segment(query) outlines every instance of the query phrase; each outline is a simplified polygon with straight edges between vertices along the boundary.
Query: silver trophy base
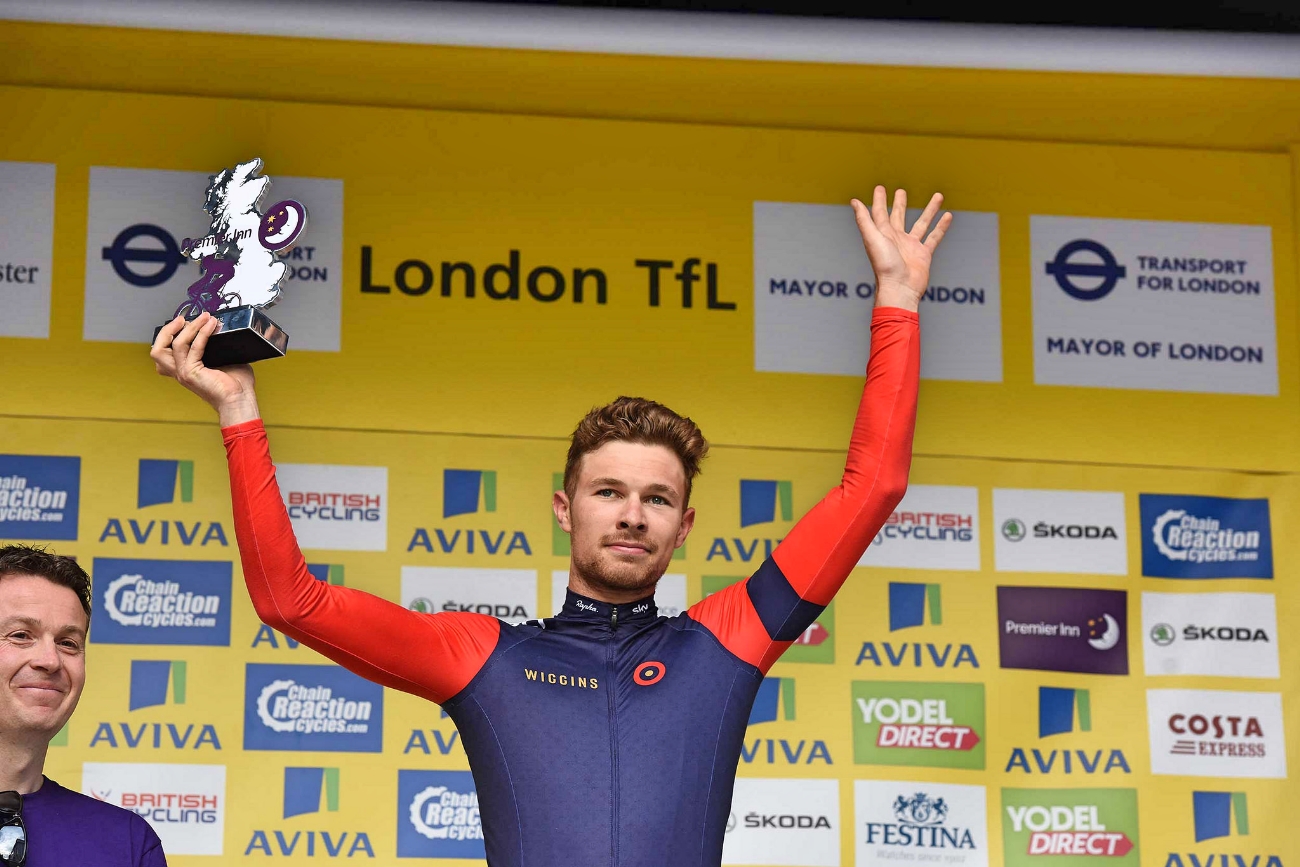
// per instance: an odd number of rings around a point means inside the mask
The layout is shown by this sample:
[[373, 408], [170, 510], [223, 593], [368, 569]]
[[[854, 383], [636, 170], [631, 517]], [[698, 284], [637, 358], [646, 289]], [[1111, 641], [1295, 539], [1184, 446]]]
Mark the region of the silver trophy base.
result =
[[[205, 348], [203, 358], [205, 366], [215, 368], [236, 364], [242, 364], [285, 356], [287, 349], [289, 335], [267, 316], [260, 307], [241, 306], [220, 311], [214, 315], [221, 323], [221, 329], [211, 336]], [[163, 326], [158, 326], [154, 333], [155, 339]], [[190, 320], [197, 318], [197, 314], [186, 318]]]

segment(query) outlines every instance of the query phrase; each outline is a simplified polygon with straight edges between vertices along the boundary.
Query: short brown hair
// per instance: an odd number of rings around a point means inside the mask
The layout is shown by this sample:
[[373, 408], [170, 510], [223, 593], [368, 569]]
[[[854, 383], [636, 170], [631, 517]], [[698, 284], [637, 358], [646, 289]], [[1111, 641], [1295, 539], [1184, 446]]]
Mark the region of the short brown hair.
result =
[[708, 444], [698, 426], [689, 418], [680, 415], [663, 405], [643, 398], [623, 396], [604, 406], [593, 408], [578, 424], [574, 431], [565, 466], [564, 489], [571, 498], [575, 494], [578, 467], [583, 456], [608, 442], [621, 441], [663, 446], [673, 452], [682, 463], [686, 479], [684, 504], [688, 503], [693, 480], [700, 471], [700, 464], [708, 450]]
[[75, 592], [88, 619], [91, 614], [91, 588], [89, 576], [73, 557], [53, 554], [41, 547], [18, 545], [0, 546], [0, 579], [10, 575], [32, 575], [44, 578], [57, 585], [67, 587]]

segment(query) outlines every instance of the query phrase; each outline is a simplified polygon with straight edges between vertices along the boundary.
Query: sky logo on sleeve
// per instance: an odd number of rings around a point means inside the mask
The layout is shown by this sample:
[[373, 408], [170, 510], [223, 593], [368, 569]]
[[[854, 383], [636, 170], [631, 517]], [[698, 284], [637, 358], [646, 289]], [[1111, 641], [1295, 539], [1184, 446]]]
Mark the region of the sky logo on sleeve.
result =
[[309, 573], [315, 579], [331, 585], [344, 586], [344, 566], [340, 564], [315, 564], [309, 563], [307, 566]]
[[182, 660], [132, 660], [129, 693], [129, 710], [134, 711], [142, 708], [166, 705], [170, 685], [173, 704], [182, 705], [186, 703], [187, 663]]
[[754, 702], [751, 709], [748, 725], [773, 721], [779, 718], [789, 721], [795, 719], [795, 682], [793, 678], [785, 677], [765, 677], [760, 685]]
[[497, 472], [492, 470], [443, 469], [443, 518], [466, 514], [478, 513], [481, 504], [484, 512], [495, 512], [497, 503]]
[[194, 461], [147, 459], [139, 459], [137, 491], [137, 508], [145, 508], [151, 506], [178, 502], [189, 503], [193, 502], [194, 478]]
[[1221, 792], [1193, 791], [1193, 803], [1195, 838], [1197, 842], [1212, 839], [1231, 836], [1235, 824], [1235, 833], [1239, 836], [1250, 835], [1246, 794], [1242, 792]]
[[1042, 686], [1039, 690], [1039, 737], [1075, 732], [1075, 713], [1077, 709], [1078, 728], [1079, 732], [1091, 732], [1091, 707], [1089, 690]]
[[77, 540], [78, 527], [81, 459], [76, 457], [21, 455], [0, 455], [0, 538], [31, 540]]
[[322, 806], [322, 794], [324, 797], [324, 810], [336, 813], [339, 809], [339, 767], [285, 767], [284, 775], [283, 818], [321, 812]]
[[939, 584], [889, 582], [889, 628], [891, 632], [907, 628], [925, 625], [927, 613], [931, 625], [942, 625], [941, 589]]
[[775, 522], [778, 508], [782, 521], [791, 521], [793, 517], [793, 503], [792, 482], [787, 480], [760, 480], [740, 479], [740, 527]]

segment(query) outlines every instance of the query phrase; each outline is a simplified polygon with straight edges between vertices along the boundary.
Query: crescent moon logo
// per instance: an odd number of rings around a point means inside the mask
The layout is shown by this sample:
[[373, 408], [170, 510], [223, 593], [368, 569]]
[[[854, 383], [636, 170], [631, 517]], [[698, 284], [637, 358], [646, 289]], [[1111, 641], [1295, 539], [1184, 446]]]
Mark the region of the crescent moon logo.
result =
[[1115, 618], [1108, 614], [1103, 614], [1101, 620], [1089, 620], [1090, 632], [1095, 632], [1097, 624], [1104, 623], [1105, 629], [1100, 637], [1089, 638], [1088, 643], [1095, 649], [1103, 651], [1112, 649], [1117, 645], [1121, 637], [1119, 625]]
[[259, 227], [259, 239], [263, 247], [273, 252], [278, 252], [291, 246], [302, 233], [306, 222], [306, 210], [302, 204], [293, 200], [283, 200], [268, 208]]

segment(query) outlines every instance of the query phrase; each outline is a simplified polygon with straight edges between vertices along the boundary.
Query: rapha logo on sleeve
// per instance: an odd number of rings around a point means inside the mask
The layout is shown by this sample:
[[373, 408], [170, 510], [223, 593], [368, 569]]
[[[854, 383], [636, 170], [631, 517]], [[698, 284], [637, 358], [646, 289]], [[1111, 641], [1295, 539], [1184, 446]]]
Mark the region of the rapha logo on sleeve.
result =
[[90, 636], [95, 643], [230, 646], [232, 580], [233, 566], [230, 561], [196, 561], [96, 558], [93, 562], [93, 615]]
[[168, 855], [222, 855], [226, 798], [226, 766], [212, 765], [85, 762], [82, 767], [82, 793], [94, 798], [134, 812], [146, 819], [158, 835]]
[[987, 867], [989, 862], [986, 820], [986, 794], [984, 786], [926, 782], [859, 780], [854, 781], [856, 865], [888, 865], [900, 862], [942, 863], [959, 867]]
[[1015, 587], [1002, 586], [997, 588], [1000, 657], [1002, 668], [1122, 675], [1129, 672], [1128, 651], [1127, 592], [1081, 588]]
[[383, 688], [338, 666], [247, 663], [244, 726], [244, 750], [336, 751], [341, 752], [382, 752]]
[[1270, 693], [1168, 689], [1148, 689], [1147, 701], [1152, 773], [1160, 775], [1285, 779], [1287, 775], [1286, 748], [1281, 694]]
[[995, 559], [997, 571], [1127, 575], [1127, 554], [1124, 495], [1119, 492], [993, 489]]
[[1205, 496], [1140, 494], [1143, 574], [1152, 577], [1194, 579], [1211, 578], [1251, 578], [1272, 579], [1273, 573], [1269, 504], [1267, 499], [1241, 499]]
[[77, 540], [78, 529], [81, 459], [77, 457], [0, 454], [0, 539], [41, 540]]
[[1034, 375], [1036, 384], [1275, 396], [1278, 392], [1277, 348], [1270, 227], [1047, 216], [1030, 217], [1034, 335]]
[[889, 517], [859, 561], [859, 566], [976, 571], [980, 569], [979, 500], [977, 487], [911, 485], [900, 504]]
[[1276, 604], [1274, 595], [1262, 593], [1162, 593], [1144, 592], [1142, 596], [1145, 672], [1148, 676], [1185, 675], [1273, 678], [1280, 677]]
[[55, 169], [53, 164], [17, 162], [0, 162], [0, 190], [4, 190], [4, 207], [0, 209], [0, 337], [48, 338], [50, 325]]
[[741, 778], [736, 780], [732, 801], [732, 810], [725, 835], [721, 863], [741, 865], [759, 864], [787, 867], [840, 867], [839, 780]]
[[398, 770], [398, 805], [397, 857], [402, 858], [448, 858], [481, 859], [486, 857], [478, 797], [471, 773], [467, 771]]
[[[187, 285], [200, 278], [199, 268], [180, 252], [186, 238], [199, 239], [210, 233], [200, 204], [211, 180], [208, 173], [92, 166], [90, 170], [85, 281], [85, 310], [83, 336], [85, 340], [139, 343], [175, 310], [176, 298], [185, 299]], [[340, 350], [343, 181], [335, 179], [277, 176], [265, 202], [292, 199], [305, 203], [310, 211], [310, 237], [283, 260], [290, 267], [283, 298], [274, 306], [275, 318], [292, 336], [294, 350], [336, 351]]]
[[387, 546], [388, 467], [300, 464], [280, 464], [275, 467], [280, 489], [298, 542], [303, 549], [385, 551]]
[[537, 617], [537, 571], [528, 569], [455, 568], [403, 566], [401, 570], [401, 604], [409, 609], [424, 613], [467, 612], [492, 616], [516, 625]]
[[[875, 297], [875, 280], [850, 208], [838, 205], [754, 201], [753, 206], [753, 239], [755, 294], [755, 370], [765, 371], [863, 376], [869, 353], [870, 320]], [[954, 211], [955, 220], [934, 263], [921, 311], [926, 324], [921, 333], [921, 377], [929, 379], [1002, 382], [1001, 325], [998, 214]], [[919, 215], [919, 208], [908, 211], [909, 223]]]

